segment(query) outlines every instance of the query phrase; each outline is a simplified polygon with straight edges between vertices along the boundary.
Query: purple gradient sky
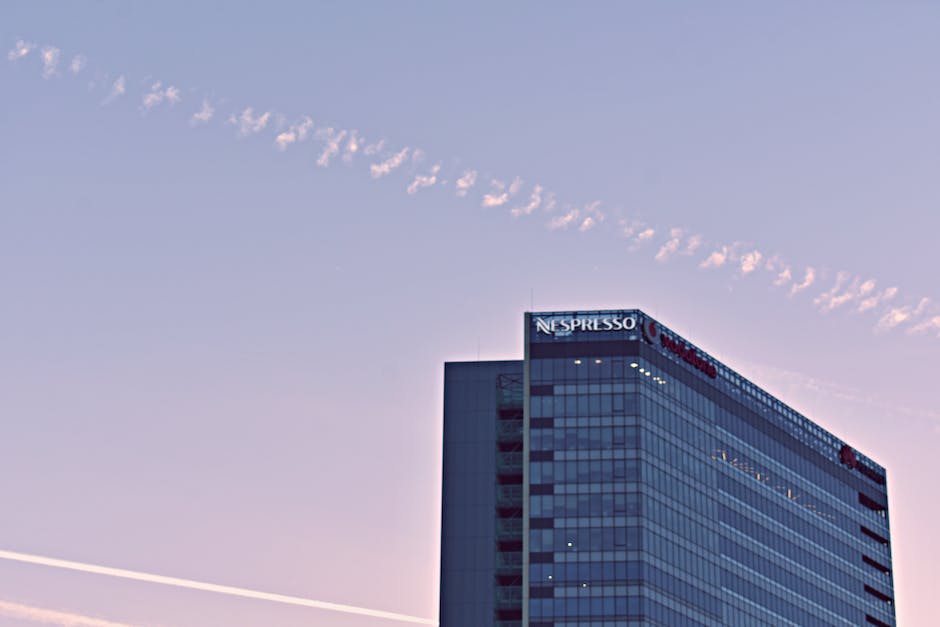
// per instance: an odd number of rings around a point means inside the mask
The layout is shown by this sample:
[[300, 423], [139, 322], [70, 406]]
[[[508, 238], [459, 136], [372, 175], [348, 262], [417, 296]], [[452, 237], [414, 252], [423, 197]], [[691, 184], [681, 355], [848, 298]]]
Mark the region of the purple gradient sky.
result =
[[[437, 610], [442, 362], [520, 357], [523, 310], [640, 306], [889, 468], [899, 624], [935, 625], [940, 497], [932, 469], [940, 447], [940, 353], [936, 238], [940, 223], [940, 84], [935, 80], [940, 7], [921, 4], [827, 3], [596, 4], [586, 8], [493, 3], [444, 7], [413, 3], [375, 5], [100, 3], [58, 5], [15, 2], [0, 6], [0, 262], [0, 411], [1, 548], [428, 617]], [[0, 561], [0, 600], [137, 625], [388, 625], [383, 621]], [[277, 150], [278, 113], [288, 125], [309, 114], [317, 128], [356, 129], [370, 141], [386, 139], [385, 152], [319, 168], [320, 138]], [[273, 114], [263, 131], [243, 138], [224, 119], [247, 108]], [[368, 166], [407, 146], [426, 153], [382, 178], [370, 177]], [[144, 109], [143, 98], [157, 80], [180, 88], [181, 102]], [[482, 208], [481, 200], [519, 176], [525, 184], [505, 205]], [[697, 233], [704, 242], [694, 253], [657, 256], [675, 227], [683, 250]], [[408, 195], [407, 184], [440, 162], [436, 185]], [[38, 54], [46, 44], [61, 49], [60, 62], [46, 79]], [[457, 197], [453, 181], [470, 168], [479, 176], [467, 197]], [[544, 202], [530, 215], [511, 215], [541, 184]], [[208, 125], [189, 124], [204, 98], [216, 109]], [[37, 46], [19, 61], [5, 58], [19, 39]], [[791, 295], [808, 266], [817, 273], [813, 286]], [[725, 246], [729, 253], [721, 268], [699, 266]], [[102, 105], [121, 74], [127, 93]], [[82, 73], [67, 70], [77, 52], [88, 57]], [[761, 252], [758, 268], [747, 273], [745, 252]], [[780, 287], [772, 282], [789, 265], [793, 279]], [[870, 311], [857, 311], [871, 295], [883, 296]], [[568, 229], [547, 226], [567, 214]]]

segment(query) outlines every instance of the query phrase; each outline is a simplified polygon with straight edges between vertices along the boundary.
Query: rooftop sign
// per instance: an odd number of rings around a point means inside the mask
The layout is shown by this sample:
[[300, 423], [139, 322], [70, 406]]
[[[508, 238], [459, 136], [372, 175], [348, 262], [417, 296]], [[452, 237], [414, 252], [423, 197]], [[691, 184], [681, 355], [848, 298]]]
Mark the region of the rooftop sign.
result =
[[621, 331], [634, 330], [637, 326], [637, 319], [633, 316], [621, 317], [552, 318], [547, 320], [542, 318], [535, 318], [537, 333], [542, 333], [550, 335], [561, 333], [565, 334], [576, 331], [587, 332]]
[[666, 350], [673, 353], [711, 378], [717, 378], [717, 369], [715, 365], [698, 354], [697, 350], [678, 339], [673, 338], [664, 333], [654, 320], [647, 318], [644, 322], [642, 329], [644, 339], [651, 344], [659, 343]]

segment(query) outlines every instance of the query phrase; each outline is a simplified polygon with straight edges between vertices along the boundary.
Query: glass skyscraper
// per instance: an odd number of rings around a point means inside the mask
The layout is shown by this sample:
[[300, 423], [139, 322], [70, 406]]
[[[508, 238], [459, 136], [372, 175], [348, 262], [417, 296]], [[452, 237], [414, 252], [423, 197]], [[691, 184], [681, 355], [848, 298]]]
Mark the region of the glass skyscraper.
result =
[[530, 313], [525, 315], [525, 355], [522, 361], [447, 363], [445, 369], [441, 606], [441, 626], [619, 627], [629, 625], [896, 625], [885, 472], [882, 467], [637, 309], [610, 311]]

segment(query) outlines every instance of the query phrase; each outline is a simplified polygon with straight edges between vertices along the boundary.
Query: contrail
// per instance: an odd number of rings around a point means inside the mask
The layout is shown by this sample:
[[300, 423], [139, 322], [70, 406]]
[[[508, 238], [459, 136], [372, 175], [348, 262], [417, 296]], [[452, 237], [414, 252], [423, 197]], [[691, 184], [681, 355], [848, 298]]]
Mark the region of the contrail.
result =
[[294, 605], [411, 623], [429, 625], [438, 625], [436, 620], [377, 610], [304, 598], [247, 589], [198, 581], [115, 568], [15, 552], [0, 550], [0, 559], [96, 574], [151, 583], [160, 584], [233, 596], [262, 600], [285, 604]]
[[77, 614], [36, 607], [0, 600], [0, 616], [8, 617], [64, 627], [135, 627], [131, 624], [114, 622]]

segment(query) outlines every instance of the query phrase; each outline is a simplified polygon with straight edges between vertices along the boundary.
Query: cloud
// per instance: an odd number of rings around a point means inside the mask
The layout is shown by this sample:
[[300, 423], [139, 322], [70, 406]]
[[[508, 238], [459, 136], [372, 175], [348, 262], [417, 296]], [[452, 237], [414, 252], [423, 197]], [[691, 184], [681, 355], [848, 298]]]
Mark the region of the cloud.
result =
[[554, 210], [557, 204], [556, 196], [554, 192], [548, 192], [544, 199], [542, 207], [542, 211], [549, 212]]
[[508, 202], [509, 196], [508, 192], [504, 192], [500, 194], [485, 194], [483, 198], [482, 205], [484, 207], [489, 207], [500, 206]]
[[108, 96], [104, 100], [101, 104], [109, 104], [126, 93], [126, 83], [124, 75], [120, 75], [113, 83]]
[[668, 258], [678, 251], [681, 243], [681, 238], [683, 233], [682, 229], [674, 228], [670, 230], [670, 239], [665, 242], [654, 257], [655, 261], [662, 263], [668, 260]]
[[520, 190], [523, 184], [523, 180], [517, 176], [512, 182], [509, 187], [509, 195], [512, 196], [516, 195]]
[[685, 249], [682, 252], [683, 255], [692, 255], [700, 248], [703, 243], [703, 238], [700, 234], [696, 234], [689, 237], [687, 241]]
[[133, 627], [129, 624], [110, 621], [83, 615], [31, 606], [0, 600], [0, 616], [4, 616], [9, 618], [62, 627]]
[[636, 240], [640, 242], [649, 240], [653, 237], [655, 233], [655, 229], [651, 228], [648, 228], [636, 234]]
[[937, 330], [937, 337], [940, 338], [940, 314], [927, 319], [911, 327], [907, 332], [911, 334], [918, 334], [923, 332]]
[[813, 285], [816, 279], [816, 270], [812, 267], [806, 267], [805, 273], [803, 281], [798, 284], [794, 284], [791, 288], [790, 293], [791, 296], [803, 291]]
[[465, 197], [470, 189], [475, 185], [478, 173], [474, 170], [467, 170], [461, 177], [457, 179], [456, 184], [457, 191], [456, 194], [460, 197]]
[[788, 283], [792, 280], [792, 273], [790, 267], [786, 266], [777, 275], [772, 284], [775, 286], [782, 286]]
[[888, 287], [881, 294], [869, 296], [861, 301], [858, 306], [857, 311], [861, 313], [872, 309], [879, 305], [892, 299], [898, 293], [899, 289], [896, 287]]
[[429, 175], [417, 175], [415, 178], [406, 190], [409, 195], [415, 194], [419, 189], [433, 186], [437, 181], [437, 175], [441, 168], [440, 163], [431, 168]]
[[201, 107], [199, 111], [192, 115], [189, 123], [194, 126], [208, 123], [213, 117], [215, 110], [207, 99], [203, 99]]
[[[58, 559], [43, 556], [0, 550], [0, 559], [116, 578], [213, 593], [222, 595], [259, 600], [270, 602], [404, 622], [428, 625], [438, 625], [437, 620], [418, 617], [372, 609], [242, 588], [168, 576]], [[94, 627], [113, 627], [113, 625], [94, 625]]]
[[394, 154], [384, 161], [370, 166], [370, 171], [373, 178], [379, 178], [387, 175], [402, 164], [407, 157], [410, 151], [410, 147], [406, 147]]
[[172, 85], [163, 90], [161, 81], [158, 81], [151, 86], [150, 91], [143, 96], [142, 103], [145, 110], [149, 110], [165, 101], [171, 105], [178, 103], [181, 98], [180, 90], [176, 87]]
[[871, 279], [861, 282], [859, 278], [854, 279], [850, 285], [843, 291], [840, 290], [849, 276], [845, 273], [840, 272], [837, 276], [836, 284], [833, 288], [814, 299], [814, 304], [820, 307], [821, 311], [828, 312], [833, 310], [853, 300], [865, 297], [872, 293], [876, 285], [876, 281]]
[[761, 260], [763, 257], [762, 253], [756, 250], [754, 250], [742, 255], [739, 260], [742, 274], [748, 274], [754, 271], [760, 264]]
[[60, 49], [53, 46], [46, 46], [41, 49], [40, 56], [43, 64], [42, 77], [47, 79], [55, 75], [59, 61], [61, 52]]
[[341, 143], [348, 133], [347, 130], [336, 131], [331, 127], [317, 131], [317, 137], [325, 141], [324, 148], [317, 160], [316, 164], [321, 167], [327, 167], [331, 159], [339, 153]]
[[570, 208], [565, 214], [553, 217], [548, 224], [548, 228], [552, 230], [566, 229], [580, 216], [580, 210], [576, 208]]
[[729, 250], [727, 246], [722, 246], [721, 249], [714, 251], [704, 260], [699, 265], [699, 267], [705, 269], [721, 267], [726, 263], [729, 255]]
[[353, 158], [360, 149], [363, 139], [358, 135], [358, 131], [353, 130], [350, 134], [343, 152], [343, 162], [348, 164], [352, 162]]
[[591, 216], [587, 216], [582, 222], [578, 229], [580, 233], [581, 232], [585, 232], [589, 230], [595, 226], [597, 222], [595, 218]]
[[496, 191], [484, 195], [481, 206], [486, 207], [491, 207], [500, 206], [508, 202], [510, 194], [504, 191], [506, 185], [502, 182], [494, 178], [491, 182], [491, 186]]
[[313, 120], [308, 116], [304, 116], [300, 121], [291, 125], [287, 131], [279, 133], [275, 139], [275, 142], [280, 150], [285, 150], [290, 145], [294, 143], [299, 143], [305, 140], [313, 126]]
[[832, 288], [818, 295], [813, 301], [814, 305], [820, 306], [823, 311], [828, 311], [838, 305], [832, 305], [833, 300], [837, 298], [836, 295], [842, 288], [848, 278], [848, 274], [841, 271], [837, 273], [835, 282]]
[[8, 52], [7, 57], [9, 61], [14, 62], [27, 56], [34, 48], [34, 44], [19, 39], [15, 44], [13, 49]]
[[907, 306], [893, 307], [880, 318], [876, 326], [877, 329], [882, 331], [889, 330], [914, 319], [922, 315], [930, 301], [930, 298], [922, 298], [916, 307]]
[[84, 55], [78, 54], [73, 57], [69, 65], [70, 72], [74, 75], [79, 73], [86, 67], [87, 63], [87, 59]]
[[529, 202], [527, 204], [516, 207], [511, 210], [511, 214], [515, 217], [517, 217], [530, 214], [537, 209], [538, 209], [542, 202], [542, 195], [543, 189], [541, 185], [536, 184], [533, 187]]
[[265, 129], [271, 117], [271, 112], [266, 112], [256, 116], [252, 107], [247, 107], [236, 117], [233, 113], [226, 122], [237, 127], [239, 135], [244, 137], [252, 134], [256, 134]]
[[363, 150], [364, 154], [368, 156], [372, 156], [377, 154], [383, 150], [385, 144], [385, 140], [383, 139], [370, 145], [365, 146]]

